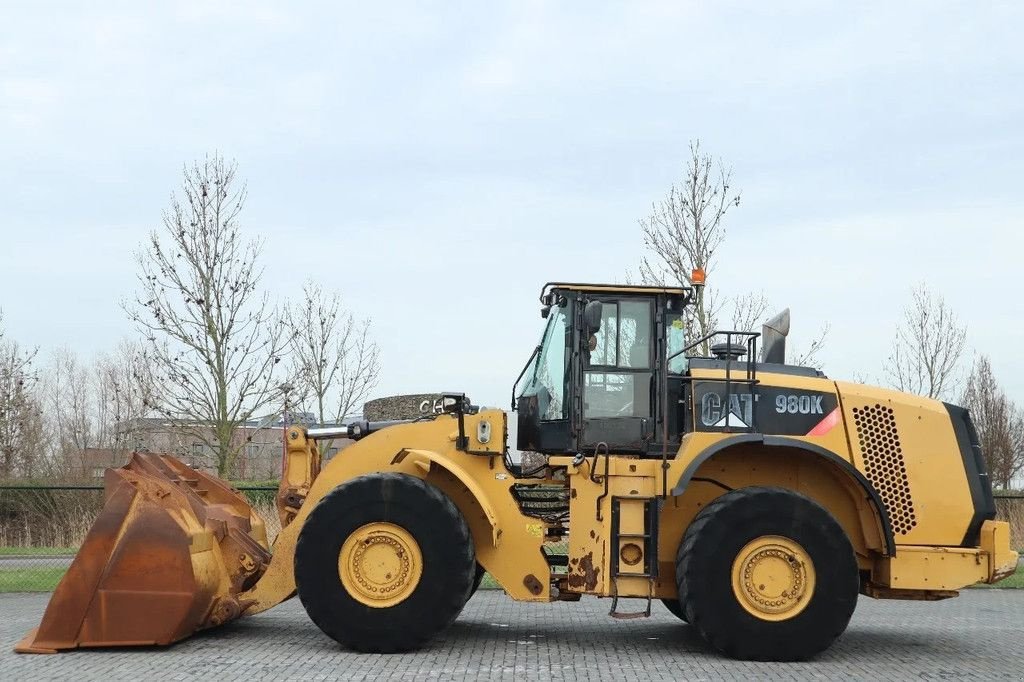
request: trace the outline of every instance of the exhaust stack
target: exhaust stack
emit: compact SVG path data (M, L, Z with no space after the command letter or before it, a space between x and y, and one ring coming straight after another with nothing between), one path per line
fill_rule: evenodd
M786 339L790 329L790 310L788 307L764 323L762 330L763 348L763 361L769 363L784 364Z

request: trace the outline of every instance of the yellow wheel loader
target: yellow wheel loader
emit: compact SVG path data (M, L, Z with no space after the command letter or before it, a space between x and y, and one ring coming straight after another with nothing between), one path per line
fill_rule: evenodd
M788 312L770 321L762 332L720 332L710 338L687 339L685 320L695 289L551 283L540 294L545 331L512 390L519 448L533 467L513 463L504 410L475 408L462 394L444 394L417 420L287 430L277 505L283 530L269 547L263 523L232 488L167 456L136 454L125 467L106 472L106 505L47 607L41 624L16 649L36 653L95 646L170 644L202 629L265 611L297 594L315 625L347 648L365 652L407 651L424 644L456 619L486 570L513 600L545 602L608 597L611 617L647 617L656 601L697 630L710 646L733 658L800 661L825 650L846 628L860 594L879 599L940 600L975 582L995 583L1017 568L1007 524L998 521L978 439L966 410L929 399L831 379L815 369L785 364ZM356 441L322 467L318 440L343 436Z

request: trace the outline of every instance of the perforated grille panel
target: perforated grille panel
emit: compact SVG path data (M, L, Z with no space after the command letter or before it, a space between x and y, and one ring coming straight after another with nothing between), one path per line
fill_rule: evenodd
M902 448L892 408L876 404L853 409L854 420L868 479L878 492L888 511L894 534L908 534L917 524Z

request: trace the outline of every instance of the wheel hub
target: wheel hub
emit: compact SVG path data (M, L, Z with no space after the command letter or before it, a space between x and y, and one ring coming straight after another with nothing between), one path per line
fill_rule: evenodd
M807 607L813 595L815 583L815 570L810 557L801 545L790 539L780 536L762 536L749 542L738 553L732 566L732 584L734 595L741 606L752 615L765 621L781 621L795 617Z
M400 526L385 522L374 522L358 528L344 542L339 555L339 576L348 593L359 602L375 608L386 608L402 602L414 592L422 575L423 562L420 548L414 537Z

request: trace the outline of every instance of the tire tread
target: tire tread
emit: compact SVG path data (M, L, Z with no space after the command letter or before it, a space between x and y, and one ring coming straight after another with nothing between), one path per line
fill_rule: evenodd
M364 475L341 484L324 497L309 516L300 532L295 551L295 576L298 595L311 620L326 634L345 646L363 653L391 653L419 648L454 622L464 607L474 580L477 566L472 538L464 518L452 500L438 488L414 476L390 472ZM437 515L437 524L445 524L453 534L453 550L444 569L452 589L440 590L428 585L436 597L431 609L433 613L410 619L401 627L375 627L364 619L352 618L352 614L338 613L330 609L322 591L331 589L344 590L339 579L335 584L304 584L308 581L315 582L302 564L307 561L315 561L323 551L324 542L338 533L336 510L346 508L355 494L373 495L378 493L406 500L416 500L425 515ZM369 608L358 605L351 609Z
M676 571L679 600L684 605L687 620L709 644L731 657L738 659L788 661L807 659L828 647L845 629L855 606L858 589L856 563L851 545L841 527L828 511L809 498L784 488L750 487L735 490L718 497L699 512L685 533L676 556ZM850 584L839 584L834 615L808 629L804 636L788 638L768 644L761 638L742 636L737 628L722 627L720 623L711 623L707 611L703 612L696 606L712 577L706 574L709 556L735 533L730 517L736 516L735 510L752 506L767 510L788 510L796 506L805 508L806 513L817 515L830 530L816 539L824 543L820 553L831 561L847 560L845 566L815 566L820 576L833 569L849 576Z

